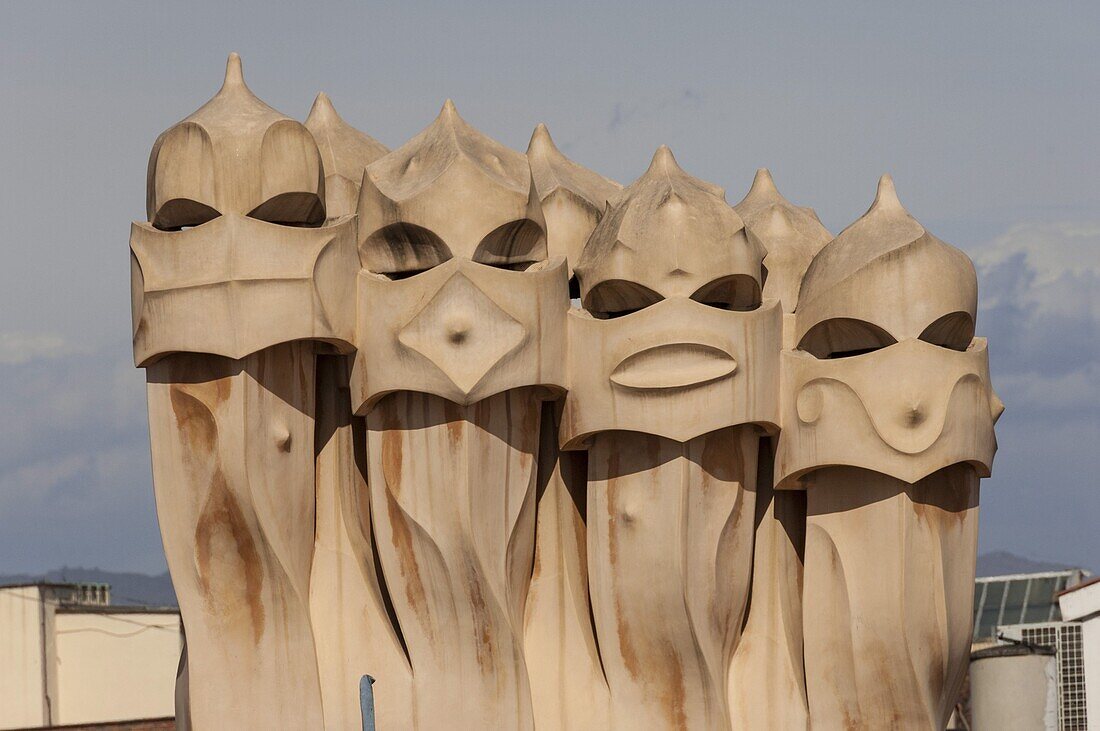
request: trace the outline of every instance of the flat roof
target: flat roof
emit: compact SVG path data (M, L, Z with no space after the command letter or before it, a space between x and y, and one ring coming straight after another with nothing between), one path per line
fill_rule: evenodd
M1069 568L1060 570L991 576L975 577L976 583L987 582L1017 580L1036 578L1047 578L1067 576L1075 573L1079 573L1085 576L1089 576L1090 572L1086 570L1078 568Z
M1055 598L1062 596L1087 587L1100 582L1100 576L1094 577L1069 587L1055 594Z
M169 614L180 615L180 610L174 607L129 605L91 605L71 604L57 607L56 612L60 614Z

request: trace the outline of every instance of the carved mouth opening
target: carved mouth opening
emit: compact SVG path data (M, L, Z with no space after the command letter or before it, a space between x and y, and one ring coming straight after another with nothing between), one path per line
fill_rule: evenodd
M726 352L718 348L697 343L676 343L649 348L630 355L619 364L610 375L610 379L615 385L632 390L653 390L680 389L698 386L731 376L737 370L737 362Z

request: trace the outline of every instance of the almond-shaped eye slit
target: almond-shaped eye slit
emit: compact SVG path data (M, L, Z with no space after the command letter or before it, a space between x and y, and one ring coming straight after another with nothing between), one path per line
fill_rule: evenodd
M202 225L217 218L221 215L217 210L205 204L189 199L177 198L165 202L157 211L152 222L154 228L167 231L177 231Z
M426 271L451 259L451 252L444 242L433 232L425 228L407 223L395 223L377 230L359 245L361 259L368 271L388 275L391 279L411 276Z
M319 227L325 222L325 210L323 202L317 194L306 192L287 192L275 196L262 203L250 212L248 217L278 225L300 227Z
M810 329L803 337L799 345L800 350L807 352L820 359L833 359L857 356L878 350L896 343L896 339L880 327L869 322L850 318L833 318L819 323Z
M488 265L501 269L520 272L525 271L535 265L537 262L524 261L520 262L514 262L490 264Z
M664 298L659 294L642 285L624 280L608 280L598 284L590 290L584 301L584 308L598 319L611 319L635 313L660 301Z
M489 233L479 243L472 257L473 261L486 265L510 268L516 265L529 265L547 258L545 231L541 226L529 219L519 219L500 226Z
M396 281L407 279L431 270L429 269L419 269L396 272L385 273L384 276L391 280Z
M975 323L970 314L966 312L958 311L942 316L926 327L919 337L919 339L934 345L957 351L965 351L973 340L975 329Z
M692 299L703 304L720 309L732 311L750 311L759 308L761 301L761 289L759 283L749 275L731 275L716 279L704 285L691 295Z

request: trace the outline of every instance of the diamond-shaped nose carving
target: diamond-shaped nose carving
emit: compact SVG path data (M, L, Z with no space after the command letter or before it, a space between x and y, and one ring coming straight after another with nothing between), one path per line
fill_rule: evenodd
M492 301L483 291L461 273L455 273L419 313L404 326L398 335L398 342L430 359L464 394L469 394L495 364L522 343L526 335L524 326Z

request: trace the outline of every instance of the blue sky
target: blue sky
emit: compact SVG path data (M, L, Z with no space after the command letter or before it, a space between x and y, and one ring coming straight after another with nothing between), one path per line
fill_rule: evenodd
M981 547L1100 568L1100 223L1100 3L961 3L667 3L279 3L4 3L0 12L0 406L0 572L41 571L63 564L146 571L164 569L150 485L143 377L130 363L128 223L144 216L145 167L157 133L197 108L218 89L227 52L241 52L249 85L265 102L303 119L317 90L327 91L344 118L393 148L425 126L450 96L469 123L522 151L536 122L545 122L565 154L625 183L641 174L658 144L669 144L687 171L726 187L730 202L740 200L758 166L770 166L782 192L797 204L813 206L834 235L868 208L880 173L892 172L904 204L931 232L968 252L978 264L981 292L978 333L989 337L995 386L1008 407L997 427L1001 450L982 492Z

